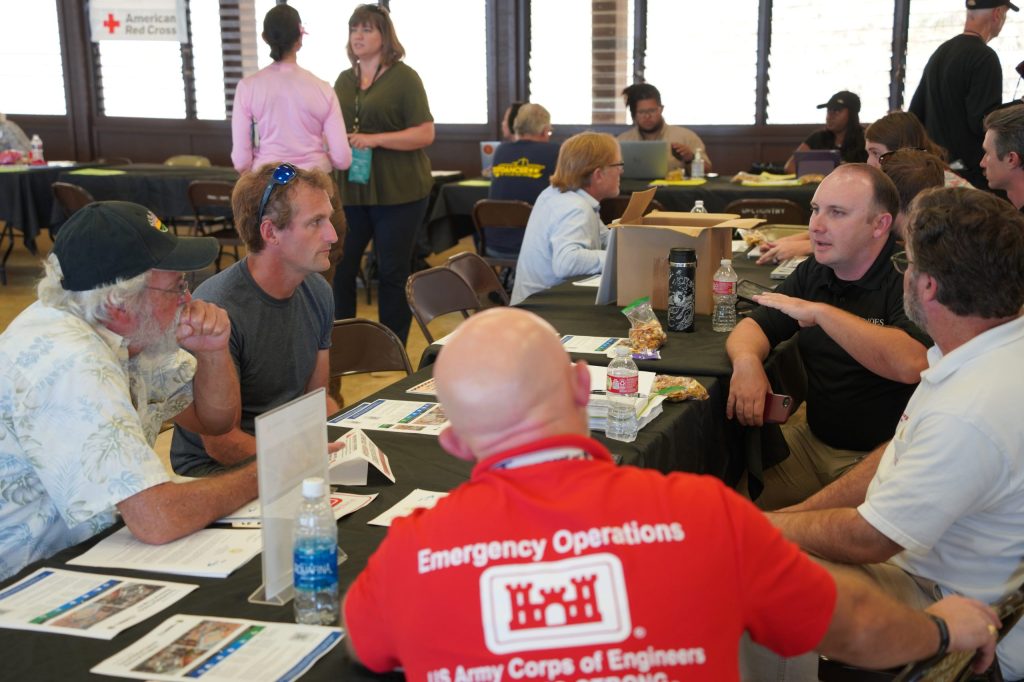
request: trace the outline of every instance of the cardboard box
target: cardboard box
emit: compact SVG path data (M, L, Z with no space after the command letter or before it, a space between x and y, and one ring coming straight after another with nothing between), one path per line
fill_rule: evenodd
M712 281L721 259L732 257L732 231L736 228L752 228L766 221L757 218L743 219L734 214L711 214L655 211L645 216L630 215L628 210L617 228L615 266L617 303L624 306L640 297L650 296L653 308L661 310L667 309L668 256L670 248L687 247L695 249L697 256L696 291L696 313L711 315L713 308Z

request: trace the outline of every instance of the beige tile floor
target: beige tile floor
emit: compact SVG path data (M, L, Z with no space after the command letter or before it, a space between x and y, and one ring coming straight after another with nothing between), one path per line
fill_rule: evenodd
M48 235L45 231L37 240L39 255L33 256L20 240L20 235L7 263L8 284L0 287L0 332L25 308L35 300L35 286L41 273L40 261L53 247ZM404 375L394 372L384 372L345 377L342 383L342 395L346 404L351 404L385 387ZM406 347L414 369L418 366L421 354L428 344L414 319ZM430 326L432 333L438 338L452 331L462 319L457 313L436 319ZM374 288L373 304L367 305L365 291L359 290L357 316L377 320L376 293ZM472 250L472 241L467 237L449 251L429 257L428 262L432 265L442 265L449 256L461 251ZM157 451L164 457L169 446L168 431L158 442ZM0 255L7 247L6 241L0 245ZM226 257L224 261L225 266L231 262L232 258Z

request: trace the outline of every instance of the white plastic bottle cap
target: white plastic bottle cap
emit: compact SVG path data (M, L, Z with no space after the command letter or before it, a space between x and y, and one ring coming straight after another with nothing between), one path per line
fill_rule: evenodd
M302 487L302 493L305 498L318 498L324 495L325 482L323 478L319 477L311 477L303 480Z
M727 265L731 265L731 259L721 259L720 264L720 265L724 266Z

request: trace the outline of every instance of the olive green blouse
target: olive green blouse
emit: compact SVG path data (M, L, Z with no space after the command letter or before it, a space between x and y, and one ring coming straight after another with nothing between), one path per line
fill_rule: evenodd
M368 184L348 183L347 172L339 172L339 183L344 205L391 205L412 202L428 196L432 187L431 166L425 150L403 151L379 148L373 148L371 173ZM397 62L381 73L368 90L359 93L359 132L368 133L394 132L433 121L425 91L420 78L413 69L401 62ZM340 74L334 86L349 134L354 131L358 85L355 69L348 69Z

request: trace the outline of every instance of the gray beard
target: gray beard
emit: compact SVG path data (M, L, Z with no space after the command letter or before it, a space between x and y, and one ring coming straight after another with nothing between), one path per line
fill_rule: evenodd
M140 355L149 358L153 358L175 353L180 349L176 337L176 332L182 309L180 307L174 317L166 328L161 328L151 309L146 311L139 326L129 338L129 345L136 345L141 348Z

